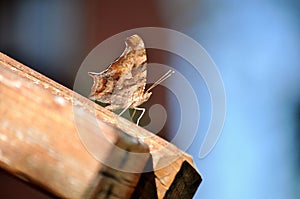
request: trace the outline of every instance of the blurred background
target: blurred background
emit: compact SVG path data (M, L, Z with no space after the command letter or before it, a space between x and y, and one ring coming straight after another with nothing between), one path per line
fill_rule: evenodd
M198 169L202 173L203 180L194 198L199 199L241 199L265 198L282 199L300 199L300 30L300 1L294 0L229 0L225 1L209 0L187 0L117 1L49 1L27 0L25 1L0 1L0 51L71 89L79 67L89 52L102 41L113 35L129 29L141 27L162 27L177 30L193 38L205 48L218 67L223 79L227 97L227 116L222 134L217 144L210 154L201 160L198 156L200 147L203 140L203 129L207 128L208 124L200 125L199 131L187 152L192 154ZM44 193L38 192L22 182L12 178L2 171L0 178L0 198L54 198ZM175 64L176 59L149 49L148 60L171 65ZM175 124L171 117L159 135L169 140L175 135L167 133ZM164 104L173 104L159 87L154 93L160 93L152 102L158 99ZM203 99L200 103L201 108L209 107L209 98L204 94ZM203 120L209 121L209 111L204 111ZM176 62L178 67L184 67L184 62ZM193 80L192 84L200 84L200 80Z

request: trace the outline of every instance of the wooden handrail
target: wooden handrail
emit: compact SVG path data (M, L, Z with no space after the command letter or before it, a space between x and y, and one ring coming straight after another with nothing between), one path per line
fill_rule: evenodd
M39 186L62 198L176 198L192 198L202 179L194 165L191 157L170 143L123 118L118 116L84 97L29 68L1 53L0 55L0 167L14 175Z

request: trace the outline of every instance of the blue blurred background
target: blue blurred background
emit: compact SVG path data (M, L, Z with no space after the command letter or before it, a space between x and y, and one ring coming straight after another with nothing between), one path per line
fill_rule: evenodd
M203 180L194 198L222 199L246 199L251 198L300 199L300 56L300 0L246 0L242 1L234 0L221 1L211 0L197 0L131 1L41 1L27 0L25 1L0 1L0 51L72 89L76 73L86 55L103 40L122 31L140 27L155 26L173 29L186 34L200 43L208 52L218 67L223 79L227 97L227 115L222 135L212 152L202 160L197 157L204 136L199 133L187 152L192 154L197 167L202 174ZM50 197L22 187L16 189L8 176L2 172L0 179L0 194L6 198L40 198ZM160 59L172 63L172 60L163 57ZM149 53L149 59L156 59L153 54ZM209 103L204 96L202 104ZM13 185L14 192L9 191Z

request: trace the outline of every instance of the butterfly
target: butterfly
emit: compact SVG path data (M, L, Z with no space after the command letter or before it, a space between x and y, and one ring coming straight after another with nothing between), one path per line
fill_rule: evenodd
M118 115L122 115L128 108L143 111L137 121L137 126L145 111L145 108L138 107L149 99L153 92L148 92L170 76L174 71L170 70L155 82L150 88L145 91L147 72L147 57L144 43L140 36L135 34L125 39L126 48L119 58L109 65L107 69L99 73L93 72L87 72L94 80L89 97L90 99L104 103L109 104L106 108L111 111L120 109L124 110Z

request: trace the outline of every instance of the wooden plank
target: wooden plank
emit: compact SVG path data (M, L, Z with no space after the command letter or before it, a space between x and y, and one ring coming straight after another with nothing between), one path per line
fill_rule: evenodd
M0 165L15 173L21 173L32 180L61 196L72 189L69 198L91 197L98 198L138 198L175 198L176 194L179 198L192 198L201 181L201 177L194 166L191 156L183 152L173 145L148 131L117 115L30 69L0 53L0 114L5 115L5 119L1 118L0 123ZM35 128L37 122L43 123L42 130L48 132L51 128L50 138L43 138L43 134L30 134L31 130ZM145 143L149 147L151 158L139 181L139 177L149 156L147 152L147 148L141 143ZM49 146L57 152L58 159L43 158L49 156ZM110 166L103 165L91 157L91 154L103 160ZM73 163L68 167L50 167L48 162L59 165ZM32 152L16 156L21 158L12 159L13 154L21 153L27 149ZM35 144L24 142L26 137L34 137ZM76 177L77 181L66 180L69 176ZM10 145L14 142L18 143L18 147ZM22 140L22 147L16 140ZM102 153L97 154L100 146ZM109 138L109 144L103 137ZM99 135L99 128L104 133ZM132 188L126 190L123 186ZM25 110L31 112L23 114ZM34 160L28 162L29 157ZM15 123L20 125L17 129ZM126 150L120 151L118 147ZM74 172L69 168L74 167ZM16 132L22 132L21 136ZM72 161L67 161L69 157ZM54 180L52 176L57 176Z
M147 147L136 139L127 135L120 130L112 127L101 121L94 122L94 103L38 73L0 53L0 167L25 180L38 185L63 198L97 198L99 194L112 194L122 198L128 198L133 192L149 156ZM134 169L141 172L132 173L116 171L104 165L105 161L114 163L112 165L120 169L132 166L131 161L140 163L134 165ZM144 158L135 159L129 155L127 151L144 152ZM115 193L108 193L103 187L99 187L100 183L108 185L116 190L123 190ZM104 162L99 162L91 153L91 150L100 151L99 158ZM128 150L115 150L116 146L125 148ZM112 181L112 176L116 176L117 181Z

